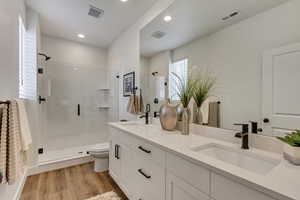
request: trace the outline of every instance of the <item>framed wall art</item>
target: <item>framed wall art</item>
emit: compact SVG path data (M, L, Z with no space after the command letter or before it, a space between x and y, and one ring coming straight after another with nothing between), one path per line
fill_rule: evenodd
M124 97L128 97L132 95L134 91L135 87L135 72L131 72L126 74L123 76L123 95Z

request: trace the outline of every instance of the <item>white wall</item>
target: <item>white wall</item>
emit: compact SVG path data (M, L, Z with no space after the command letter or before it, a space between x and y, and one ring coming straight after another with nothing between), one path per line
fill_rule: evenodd
M147 58L143 57L141 57L140 60L140 77L144 77L140 79L140 87L142 90L143 94L143 98L145 105L150 103L150 101L149 96L150 98L149 87L150 86L149 83L150 74L149 67L149 60Z
M139 35L141 29L170 5L174 0L158 0L152 8L148 11L145 14L141 19L122 34L117 38L109 48L108 61L108 65L110 69L110 77L113 81L113 76L117 71L121 75L119 91L119 104L114 106L113 112L119 112L119 119L136 119L136 117L126 112L126 107L128 102L128 98L124 98L123 96L122 75L126 73L131 71L135 71L137 75L136 83L139 83L140 79L140 72L139 68L140 64L140 55L139 51L140 45L140 39Z
M46 151L62 149L70 147L102 143L108 141L107 120L107 110L100 110L98 107L100 97L98 89L107 87L107 50L105 49L85 45L75 42L47 36L42 36L42 51L51 57L52 59L42 64L45 70L45 74L40 76L44 80L51 80L51 94L45 93L46 88L41 88L41 92L46 96L47 102L42 105L42 117L44 117L43 134L41 137L41 142ZM81 115L77 117L77 105L81 104Z
M171 56L169 51L166 51L162 52L153 56L149 59L150 61L150 72L159 72L158 76L168 76L169 72L169 70L170 56Z
M73 64L80 66L85 66L96 67L106 69L107 67L107 50L102 48L95 47L67 40L49 36L45 35L42 35L42 51L53 58L49 61L57 62L61 62Z
M1 29L0 34L0 99L7 99L16 98L18 94L18 50L19 52L18 43L18 16L21 15L25 22L25 17L26 13L25 10L25 6L22 0L0 0L0 25ZM9 186L5 185L0 185L0 199L10 200L14 199L17 192L20 189L22 182L17 183Z
M162 104L166 102L163 101L159 102L159 104L154 104L154 99L156 95L156 77L160 76L164 76L167 80L169 73L169 65L171 56L169 51L165 51L155 55L150 58L148 58L149 62L149 72L148 76L149 82L149 96L150 104L152 108L152 111L154 111L158 112ZM155 78L152 74L153 72L157 72L159 73L155 75Z

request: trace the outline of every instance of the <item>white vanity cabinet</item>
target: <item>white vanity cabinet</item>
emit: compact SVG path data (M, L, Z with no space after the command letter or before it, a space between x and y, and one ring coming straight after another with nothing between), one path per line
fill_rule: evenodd
M110 142L109 165L109 172L110 174L118 184L127 196L130 197L132 196L132 192L134 188L133 182L132 182L131 178L133 175L133 167L134 163L132 162L133 158L132 151L131 153L130 148L119 139L120 135L112 134L111 140Z
M167 190L166 200L209 200L210 186L210 171L206 169L192 163L182 158L171 153L167 153L166 159L167 175Z
M125 193L130 200L242 200L281 200L279 199L274 199L263 193L233 180L217 173L212 169L203 166L196 163L192 160L181 155L164 149L149 142L145 139L140 139L126 132L115 128L111 128L111 132L110 163L109 168L110 174Z
M111 134L110 141L111 145L110 150L110 157L109 172L112 177L126 194L130 200L165 200L165 152L158 148L142 140L133 137L123 132L116 129L111 129Z
M211 179L211 195L213 199L218 200L242 200L240 199L247 200L274 200L274 199L258 191L249 188L243 185L224 177L224 176L213 173L212 172Z
M116 179L120 178L121 174L121 168L120 151L120 142L116 137L112 139L111 139L110 143L109 160L109 167L110 175L115 179Z
M166 189L166 200L209 200L209 197L197 189L193 186L184 181L183 179L179 178L175 175L169 172L167 172L167 176L166 181L167 184Z

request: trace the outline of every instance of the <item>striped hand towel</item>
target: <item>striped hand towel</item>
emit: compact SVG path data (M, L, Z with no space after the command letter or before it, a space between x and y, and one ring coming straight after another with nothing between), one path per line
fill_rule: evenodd
M18 179L24 172L23 163L23 156L21 140L20 127L19 114L18 110L17 103L16 101L12 101L10 104L9 109L9 124L8 139L9 143L8 154L8 161L7 174L8 184L14 184Z
M8 105L4 104L1 104L0 107L0 125L1 123L0 130L0 169L1 177L0 184L4 184L7 183L7 175L6 177L7 171L6 173L7 165L7 140L8 126L7 121L8 123Z

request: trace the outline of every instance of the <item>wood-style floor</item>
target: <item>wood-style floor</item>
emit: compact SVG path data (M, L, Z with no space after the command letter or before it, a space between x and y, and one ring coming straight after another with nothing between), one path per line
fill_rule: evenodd
M40 174L28 177L26 182L22 193L21 200L84 200L91 197L107 192L111 191L115 191L123 200L128 200L127 198L116 184L109 175L108 172L100 173L95 173L93 170L93 163L85 164L67 168Z

